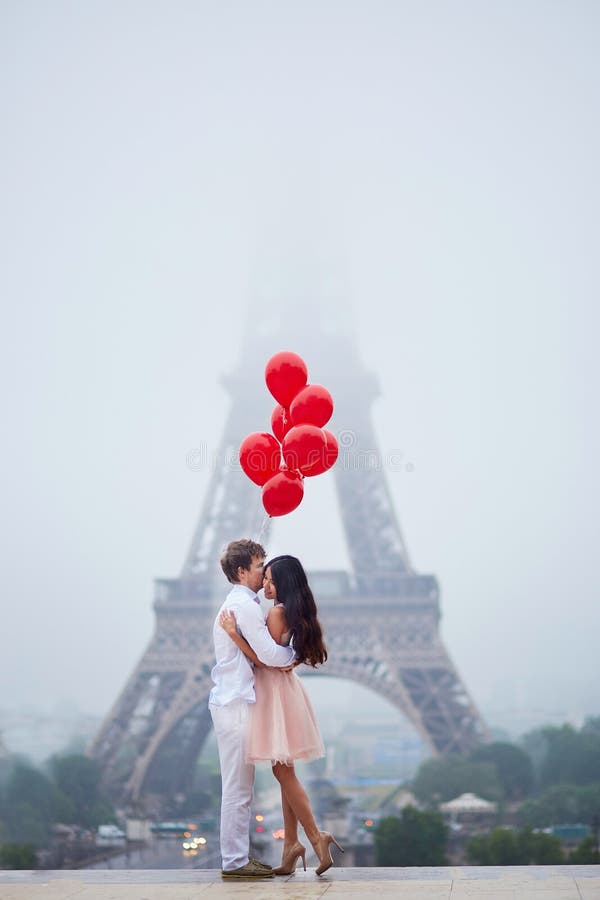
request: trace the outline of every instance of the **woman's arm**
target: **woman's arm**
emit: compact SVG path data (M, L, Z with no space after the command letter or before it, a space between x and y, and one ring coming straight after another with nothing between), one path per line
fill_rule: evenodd
M283 606L273 606L269 611L267 615L266 622L269 632L276 643L280 643L282 636L286 630L287 626L284 608Z
M274 640L279 643L283 634L287 631L287 623L285 615L285 608L282 606L273 606L267 615L266 623L269 631ZM302 661L297 658L295 658L292 664L285 671L291 670L302 664Z
M219 621L220 626L224 629L232 640L250 661L256 666L260 668L267 668L260 660L248 642L236 631L236 620L234 614L224 610L221 614Z
M266 624L271 635L276 642L280 643L282 635L287 631L287 621L285 615L285 608L282 606L273 606L267 615ZM293 661L290 666L286 667L283 671L291 671L303 662L296 657Z

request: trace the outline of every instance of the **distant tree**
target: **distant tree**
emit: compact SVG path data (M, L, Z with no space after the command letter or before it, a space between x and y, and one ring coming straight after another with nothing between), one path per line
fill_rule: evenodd
M35 849L31 844L6 844L0 847L0 867L8 869L35 869L37 864Z
M530 754L536 773L537 784L540 789L562 783L578 784L582 785L600 781L600 733L595 719L589 719L579 732L570 725L546 727L529 733L522 740L523 747Z
M591 732L579 733L569 725L565 725L560 728L550 728L545 730L548 740L548 750L541 769L541 786L547 786L563 782L569 782L577 784L584 784L594 781L600 781L600 735Z
M495 764L488 762L476 762L459 755L452 755L447 757L426 760L421 764L413 781L412 790L417 798L428 805L434 805L454 798L465 792L471 792L489 800L501 800L503 793L501 784Z
M533 788L534 780L533 764L528 754L521 748L511 743L498 741L478 747L469 757L473 762L493 764L495 768L506 799L511 800L521 799L530 794Z
M587 823L591 822L593 816L600 808L600 783L586 785L560 784L548 788L536 797L531 798L521 805L518 813L519 821L528 826L541 828L559 824Z
M523 848L528 864L543 865L558 865L563 864L565 860L560 839L553 835L540 832L535 832L529 829L525 829L518 832L518 839L520 844Z
M32 802L17 802L12 805L7 816L6 825L10 841L18 843L28 843L37 848L45 846L48 842L50 836L49 831L52 819L48 820L42 816L39 809Z
M57 788L69 799L73 809L72 817L69 821L90 828L95 828L104 822L111 821L115 818L114 809L100 791L100 772L96 762L83 755L77 754L64 756L56 756L50 759L50 769Z
M394 816L383 818L377 826L374 833L376 860L377 866L441 866L447 864L446 850L448 831L441 816L434 812L420 811L410 806L403 809L400 818Z
M581 729L581 734L586 735L592 734L590 735L600 736L600 716L590 717L586 718L583 725Z
M515 832L510 829L500 827L495 829L489 834L474 836L467 844L467 853L469 860L483 866L496 865L522 865L526 864L523 851L519 846Z
M527 829L517 831L499 826L489 834L475 836L467 843L467 853L470 860L480 865L526 865L530 864L549 865L561 864L564 860L560 841L554 836L541 833L535 833Z
M0 798L15 768L19 765L31 767L32 765L29 759L25 756L21 754L9 754L6 756L0 757Z
M68 798L40 771L28 765L19 763L14 768L5 787L2 798L2 807L0 815L6 826L11 842L41 846L46 843L49 826L55 821L72 821L73 807Z
M519 743L521 747L528 755L532 762L534 773L534 780L536 785L539 785L542 765L548 750L548 741L543 728L537 728L527 733L520 738Z
M569 863L581 865L596 865L600 864L600 855L596 843L596 839L594 835L589 835L578 845L576 849L572 851L569 857Z

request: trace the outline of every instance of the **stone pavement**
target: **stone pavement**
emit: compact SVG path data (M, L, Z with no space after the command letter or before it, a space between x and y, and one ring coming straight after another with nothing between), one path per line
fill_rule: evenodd
M15 871L0 871L0 900L135 900L277 900L359 900L377 897L383 900L476 900L600 900L600 866L583 866L529 867L388 868L333 868L319 880L311 870L290 876L260 881L222 882L219 870L72 870L23 872Z

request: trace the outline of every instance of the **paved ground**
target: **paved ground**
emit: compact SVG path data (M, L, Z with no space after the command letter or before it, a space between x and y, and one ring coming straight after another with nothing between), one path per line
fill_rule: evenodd
M364 898L432 900L565 900L600 900L600 866L531 867L395 868L333 868L320 879L311 870L291 876L256 882L222 882L218 870L73 870L21 872L0 870L0 900L112 900L265 900L360 900Z

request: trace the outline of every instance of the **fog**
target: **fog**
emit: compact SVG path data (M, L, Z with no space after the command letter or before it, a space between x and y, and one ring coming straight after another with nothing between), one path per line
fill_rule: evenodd
M312 325L310 297L318 297L325 314L354 330L362 359L382 387L372 413L382 453L400 453L404 464L386 473L413 566L441 582L442 636L472 696L488 718L531 710L545 719L600 714L598 526L598 311L599 7L592 2L457 3L359 2L33 2L5 0L0 11L1 166L2 611L0 641L0 709L108 711L152 634L152 578L178 576L191 540L211 466L189 466L190 451L217 449L230 399L220 377L235 369L266 307L275 305L293 333L294 319ZM308 567L343 567L348 561L330 473L308 485L301 509L274 524L270 550L293 550ZM262 369L246 374L261 383Z

